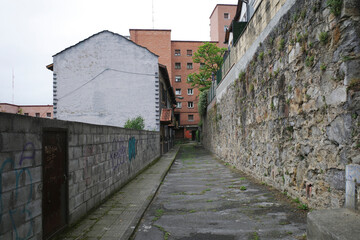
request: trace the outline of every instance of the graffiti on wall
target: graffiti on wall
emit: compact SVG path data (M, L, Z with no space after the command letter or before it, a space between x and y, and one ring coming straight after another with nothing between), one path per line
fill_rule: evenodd
M110 154L110 158L112 162L112 166L113 170L115 170L119 167L126 162L126 150L125 139L122 137L118 138L114 138L112 142L112 150Z
M28 182L27 189L28 187L28 193L26 197L26 201L24 206L20 208L16 209L9 209L8 212L16 239L16 240L20 240L27 239L33 235L33 221L29 221L26 225L26 231L21 231L25 234L22 237L18 230L18 224L14 219L23 219L18 216L24 216L25 214L25 219L32 219L32 213L28 205L32 202L33 189L33 185L31 173L29 169L25 166L31 165L35 158L35 148L33 143L29 142L24 146L21 154L18 163L12 159L6 159L2 164L0 168L0 224L3 220L3 215L7 213L4 212L3 191L3 187L2 178L3 172L8 165L9 165L13 168L21 167L19 169L15 169L13 172L15 175L15 183L14 204L18 201L20 191L24 191L21 185L24 182ZM32 163L27 165L28 162ZM24 178L27 181L23 181ZM5 184L11 184L10 182Z
M113 151L110 154L110 156L112 163L113 170L115 170L120 166L127 162L126 160L127 156L127 154L126 150L128 150L128 154L129 162L136 157L136 141L135 137L132 137L127 141L122 137L118 138L114 138L112 142L112 147Z
M135 137L131 137L129 140L128 145L129 159L130 163L132 159L135 159L136 155L136 141Z

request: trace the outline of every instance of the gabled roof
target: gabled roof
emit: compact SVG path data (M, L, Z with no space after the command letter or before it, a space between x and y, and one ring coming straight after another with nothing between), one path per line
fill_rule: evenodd
M91 36L81 41L76 44L69 47L59 52L52 56L54 57L76 46L96 36L104 33L108 33L113 34L113 35L124 39L130 42L135 45L147 50L148 51L152 54L157 57L159 57L159 56L152 52L148 49L147 48L137 44L136 43L121 35L110 31L108 30L104 30Z

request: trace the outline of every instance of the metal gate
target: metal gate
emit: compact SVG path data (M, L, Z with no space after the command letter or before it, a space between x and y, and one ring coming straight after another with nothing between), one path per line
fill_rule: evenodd
M43 233L44 239L50 238L53 235L65 227L67 222L67 170L66 166L67 158L67 133L64 131L47 130L43 132L43 182L43 195L42 207L43 219Z

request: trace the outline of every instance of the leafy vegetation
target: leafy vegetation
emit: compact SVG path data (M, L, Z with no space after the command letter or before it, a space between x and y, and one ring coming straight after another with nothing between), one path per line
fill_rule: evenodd
M130 129L143 130L145 126L144 122L144 118L143 118L140 116L137 117L132 119L128 119L125 124L124 127L125 128Z
M262 61L264 57L264 52L260 52L258 57L260 61Z
M342 0L329 0L326 2L328 7L330 8L330 12L336 16L339 16L341 13L342 4Z
M240 82L241 82L245 80L245 75L246 75L244 71L241 71L239 74L238 78Z
M280 39L279 43L278 44L278 50L281 51L284 49L285 45L285 39Z
M208 90L203 90L205 91L200 92L199 96L198 109L199 112L201 116L202 116L206 114L207 104L208 104L207 102Z
M305 65L308 67L312 67L314 62L314 56L307 56L305 60Z
M211 78L213 74L216 75L217 71L220 69L223 62L223 55L227 48L221 48L217 47L215 43L207 42L200 46L199 46L198 50L194 53L193 60L194 63L199 63L203 64L198 73L193 73L189 74L187 82L191 84L194 87L198 87L200 91L203 91L210 88L211 84Z
M328 41L329 36L328 32L321 32L319 35L319 39L322 44L325 45Z
M327 67L323 62L320 66L320 70L323 71L324 71L328 68Z

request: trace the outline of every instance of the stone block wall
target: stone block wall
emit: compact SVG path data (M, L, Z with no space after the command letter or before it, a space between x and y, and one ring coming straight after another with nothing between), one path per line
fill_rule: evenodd
M130 130L121 128L55 120L43 119L12 114L0 113L0 239L42 239L42 192L43 178L42 139L44 130L61 130L67 132L67 157L66 161L67 169L68 193L67 212L68 224L73 224L93 208L101 203L104 199L117 190L143 169L160 156L160 138L158 132Z
M216 91L217 96L209 106L204 123L203 141L205 146L225 161L266 183L315 208L331 208L343 206L345 194L345 167L349 164L360 164L360 115L360 45L359 2L354 0L344 0L340 16L333 15L324 0L297 0L289 6L288 1L283 5L290 8L283 14L281 8L277 14L281 13L282 17L275 16L265 30L257 39L243 47L249 49L256 49L249 58L248 51L236 62Z

